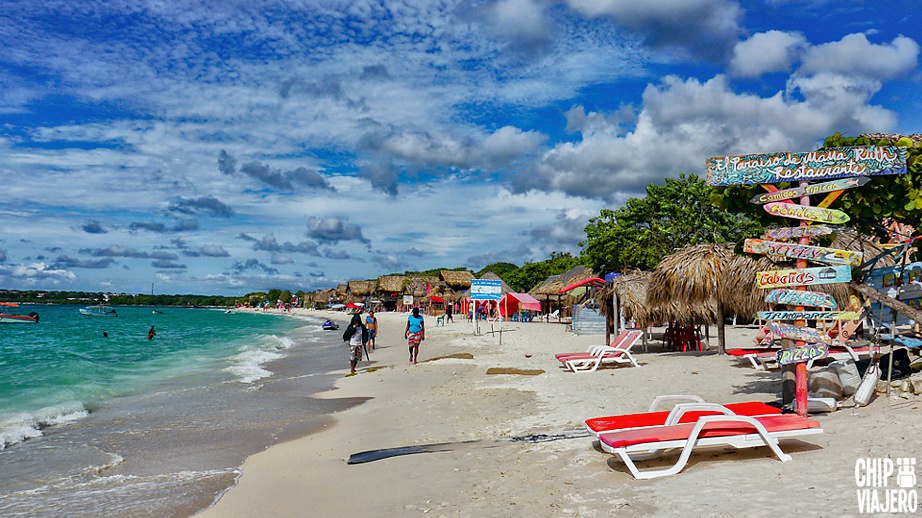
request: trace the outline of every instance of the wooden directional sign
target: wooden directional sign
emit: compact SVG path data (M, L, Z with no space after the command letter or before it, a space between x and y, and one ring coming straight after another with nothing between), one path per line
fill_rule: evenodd
M836 228L823 225L809 225L811 226L789 227L784 227L766 230L765 239L788 239L804 237L816 237L831 234L836 231Z
M789 289L774 289L766 295L765 302L772 304L783 304L795 306L802 306L817 307L837 309L837 302L832 296L826 293L811 291L804 291Z
M851 218L841 210L799 205L793 203L773 202L763 205L763 209L770 214L777 216L795 219L835 224L844 224Z
M756 273L757 286L763 289L790 286L802 286L839 283L840 282L849 282L851 278L851 269L847 266L828 266L824 267L762 271Z
M711 186L721 186L743 184L769 184L802 180L809 181L830 180L838 178L873 175L906 174L906 149L894 146L886 147L866 146L823 149L818 151L802 153L781 152L777 153L713 157L706 159L707 178L706 183Z
M871 179L863 175L855 178L846 178L805 186L807 187L794 187L773 192L768 192L760 194L752 198L750 202L756 204L762 204L813 195L864 186Z
M853 320L858 318L859 314L853 311L759 311L758 316L761 320L784 321L811 320L827 321L838 320Z
M786 365L808 361L812 359L821 359L827 357L829 352L827 344L819 343L821 344L807 344L781 350L777 352L777 362L781 365Z
M859 266L862 261L863 254L859 252L781 242L769 241L757 239L746 239L744 243L744 251L748 253L762 254L767 255L774 260L780 258L801 259L829 264Z
M828 344L832 343L832 338L822 331L812 328L774 322L770 322L769 328L772 334L776 337L811 343L821 343Z

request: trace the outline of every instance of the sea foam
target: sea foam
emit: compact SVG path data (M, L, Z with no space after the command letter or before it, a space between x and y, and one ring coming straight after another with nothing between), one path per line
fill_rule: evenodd
M14 444L33 438L42 436L42 429L52 426L66 424L86 417L89 413L82 403L73 401L43 408L31 413L21 413L0 419L0 451Z
M223 369L237 377L237 381L247 384L252 383L260 379L272 376L272 372L263 367L264 364L285 356L280 352L293 346L295 342L291 338L284 336L269 335L262 338L257 346L244 346L240 353L230 358L232 365Z

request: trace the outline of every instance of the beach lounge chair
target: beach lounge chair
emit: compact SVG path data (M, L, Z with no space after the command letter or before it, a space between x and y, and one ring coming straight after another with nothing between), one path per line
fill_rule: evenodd
M792 459L779 448L779 439L793 438L822 433L819 422L791 414L753 417L737 415L706 415L699 418L695 422L627 429L599 435L600 445L605 451L619 456L622 461L636 479L649 479L678 474L686 465L695 447L726 446L737 448L768 446L783 463ZM639 470L634 462L641 456L645 457L665 450L681 448L679 457L673 466L661 469Z
M631 330L628 334L616 347L606 347L602 349L600 353L594 355L589 354L570 357L560 360L564 368L573 372L594 372L602 363L629 363L636 367L640 367L629 350L640 340L644 333L642 330Z
M612 339L611 343L607 346L603 345L594 345L590 347L585 351L581 352L561 353L554 355L559 361L563 362L568 359L573 358L585 357L588 355L597 355L606 349L613 349L620 345L630 332L629 330L624 330Z
M753 348L751 349L730 349L726 351L727 354L738 358L742 361L748 361L755 370L765 370L777 367L777 351L781 349L769 348Z
M640 413L598 417L585 420L586 427L597 436L601 434L621 430L693 422L706 415L736 415L751 416L777 415L783 413L780 408L760 402L750 402L734 403L722 405L713 403L708 403L698 396L686 395L664 395L655 398L647 412ZM663 403L678 403L669 411L659 410Z

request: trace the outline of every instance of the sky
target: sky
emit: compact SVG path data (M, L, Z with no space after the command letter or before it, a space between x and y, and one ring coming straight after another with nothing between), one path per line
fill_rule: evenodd
M479 269L498 260L523 265L563 251L578 254L588 219L643 195L646 186L685 173L704 176L705 158L718 155L814 150L826 135L873 132L922 133L922 72L919 67L922 18L914 1L660 0L321 1L13 0L0 5L0 289L23 289L240 295L272 288L311 291L391 273L445 267Z

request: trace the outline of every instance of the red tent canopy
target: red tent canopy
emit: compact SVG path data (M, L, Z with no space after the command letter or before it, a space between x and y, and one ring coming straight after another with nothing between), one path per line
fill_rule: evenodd
M442 297L436 296L430 296L429 298L431 302L438 303L444 303L445 301Z
M521 309L524 310L541 311L541 304L537 299L526 293L518 293L510 292L505 295L498 305L501 313L505 316L515 313Z
M558 293L563 293L574 289L587 284L598 284L605 285L605 279L595 278L590 278L577 282L558 290Z

